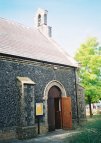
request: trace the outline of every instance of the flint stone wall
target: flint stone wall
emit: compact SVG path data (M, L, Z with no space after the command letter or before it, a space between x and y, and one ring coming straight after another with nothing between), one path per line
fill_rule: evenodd
M76 97L75 77L75 71L73 67L68 67L60 65L54 64L47 64L49 63L35 61L24 59L12 57L1 55L0 58L0 130L1 130L5 128L12 127L16 129L20 124L20 110L19 103L20 99L19 90L17 83L17 76L26 77L30 78L30 79L36 83L34 86L34 103L37 102L43 102L44 90L46 86L50 81L55 80L56 80L63 84L64 87L66 91L67 95L71 96L72 102L72 114L73 120L76 120L77 116ZM27 117L29 118L26 117L26 121L30 126L30 122L31 118ZM45 116L42 117L41 121L43 124L45 121ZM37 123L37 119L35 117L35 123ZM26 101L26 103L28 103L29 104L30 103ZM58 68L54 68L54 66L56 67ZM28 109L27 107L26 111Z

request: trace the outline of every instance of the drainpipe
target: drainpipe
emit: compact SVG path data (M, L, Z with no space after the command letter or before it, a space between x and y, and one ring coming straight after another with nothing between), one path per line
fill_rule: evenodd
M76 70L78 69L74 68L75 76L75 85L76 97L77 110L77 122L79 125L79 114L78 107L78 103L77 90L77 81L76 76L77 78L76 74Z

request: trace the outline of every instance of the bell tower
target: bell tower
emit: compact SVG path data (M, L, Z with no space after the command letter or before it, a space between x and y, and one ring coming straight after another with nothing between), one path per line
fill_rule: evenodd
M43 9L41 9L39 8L36 13L35 18L35 24L36 28L40 30L40 32L41 32L46 36L51 37L52 36L51 32L52 34L51 30L52 28L51 27L47 25L47 19L48 11Z

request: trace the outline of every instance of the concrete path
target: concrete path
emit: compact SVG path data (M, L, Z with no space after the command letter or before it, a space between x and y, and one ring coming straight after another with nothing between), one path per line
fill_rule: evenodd
M73 135L74 134L79 133L79 131L74 130L68 131L60 129L61 130L58 130L51 132L46 135L40 136L37 137L32 139L26 140L20 141L22 140L16 140L6 141L0 142L1 143L64 143L64 139ZM68 141L65 142L68 143Z

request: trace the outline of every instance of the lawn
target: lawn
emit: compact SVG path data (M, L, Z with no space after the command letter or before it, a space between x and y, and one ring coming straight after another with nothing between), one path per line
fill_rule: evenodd
M88 118L87 121L87 123L79 129L77 130L81 132L79 133L78 133L74 135L73 135L70 137L65 139L65 143L67 142L68 143L101 143L101 115L96 115L98 116L93 116L92 118Z

